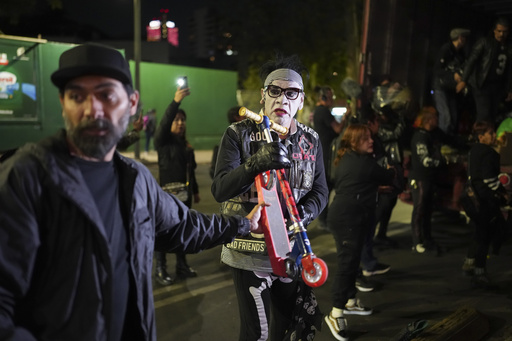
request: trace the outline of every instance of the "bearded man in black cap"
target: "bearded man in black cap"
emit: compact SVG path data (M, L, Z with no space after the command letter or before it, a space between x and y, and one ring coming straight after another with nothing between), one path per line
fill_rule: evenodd
M174 252L178 250L192 252L232 241L235 235L262 231L258 226L261 203L245 217L207 216L188 208L173 196L163 192L149 170L136 161L123 157L115 149L127 126L129 118L136 113L139 94L133 90L129 64L118 51L101 45L84 44L64 52L59 61L59 68L50 78L58 88L66 129L39 143L25 145L0 166L0 340L156 340L155 321L151 279L153 251Z

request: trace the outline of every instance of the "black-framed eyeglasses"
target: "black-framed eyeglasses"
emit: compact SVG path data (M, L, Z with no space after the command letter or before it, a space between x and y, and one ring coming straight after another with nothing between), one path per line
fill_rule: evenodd
M290 100L294 100L297 99L299 95L299 94L304 91L298 88L288 88L284 89L278 86L274 85L268 85L265 90L267 91L269 96L273 98L279 98L284 91L284 95Z

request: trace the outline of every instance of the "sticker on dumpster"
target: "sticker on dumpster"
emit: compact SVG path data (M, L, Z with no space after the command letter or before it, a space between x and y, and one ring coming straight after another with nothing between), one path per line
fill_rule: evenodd
M0 72L0 99L12 99L14 96L14 91L20 90L19 89L19 85L17 82L17 77L13 73L7 72Z

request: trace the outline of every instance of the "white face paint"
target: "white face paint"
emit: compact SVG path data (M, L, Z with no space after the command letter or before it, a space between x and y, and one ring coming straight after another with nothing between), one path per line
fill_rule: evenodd
M304 100L304 93L301 91L296 99L290 99L285 95L285 91L281 91L281 94L277 98L271 97L268 93L268 87L267 90L263 89L261 91L262 97L265 99L264 104L264 113L274 122L287 128L290 128L291 123L297 112L303 108ZM275 80L269 83L282 89L286 89L290 88L299 89L303 88L297 82L282 80Z

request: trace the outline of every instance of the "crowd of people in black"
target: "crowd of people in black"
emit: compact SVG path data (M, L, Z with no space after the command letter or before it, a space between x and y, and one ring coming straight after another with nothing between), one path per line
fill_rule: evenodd
M506 219L511 197L499 180L500 166L508 160L500 160L500 145L496 143L496 128L503 120L502 133L510 124L505 120L512 98L512 47L508 44L509 24L505 18L498 18L490 35L476 41L467 57L464 52L471 30L463 28L453 28L449 35L449 42L442 46L434 66L431 103L411 112L406 99L397 95L403 91L403 87L386 76L375 85L370 96L356 112L346 114L337 122L326 114L335 102L324 100L333 96L332 90L326 87L319 87L319 97L312 125L331 132L323 135L329 150L337 150L337 157L329 160L331 186L336 192L328 211L327 222L329 230L334 235L338 251L338 268L335 274L334 308L325 320L336 339L346 341L344 314L370 315L373 311L355 298L356 288L363 292L372 290L371 282L363 278L390 271L389 265L379 263L371 251L374 243L391 247L398 245L386 235L389 218L399 196L412 200L411 233L411 252L419 254L442 254L443 249L432 237L432 215L435 208L446 204L444 209L459 211L467 215L474 230L462 268L464 273L470 277L471 287L487 289L496 287L487 276L486 263L489 252L498 253L501 245L509 234L510 224ZM471 182L478 204L470 208L462 205L466 192L465 182ZM447 183L452 192L444 204L435 194ZM464 132L460 124L463 119L472 129ZM474 108L470 114L464 110ZM325 223L319 219L319 226Z

